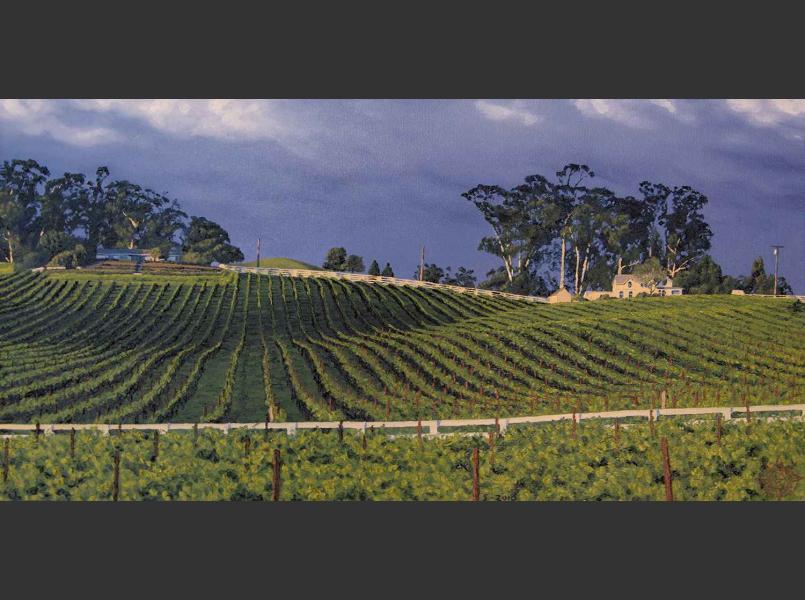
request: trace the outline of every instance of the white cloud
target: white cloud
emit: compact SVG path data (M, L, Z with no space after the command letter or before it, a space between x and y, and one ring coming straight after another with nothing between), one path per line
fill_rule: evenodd
M649 102L666 110L672 114L677 114L677 107L674 101L669 99L650 99Z
M11 127L27 135L36 136L48 136L58 141L80 146L89 146L117 141L120 137L116 131L105 127L74 125L64 122L60 113L60 107L55 101L45 100L28 100L6 99L0 101L0 121L6 122Z
M177 137L204 137L230 141L237 140L274 140L301 154L309 143L305 139L309 126L302 127L290 120L287 115L280 116L276 101L266 100L179 100L167 99L145 100L86 99L82 100L0 100L0 123L27 135L46 136L67 144L85 146L114 142L126 139L120 117L137 120L163 133Z
M154 100L77 100L74 104L85 111L109 112L143 121L158 130L177 136L201 136L227 140L248 139L285 139L293 134L286 122L277 115L273 102L268 100L186 100L158 99Z
M725 101L729 108L757 125L772 126L785 122L805 117L805 100L801 99L730 99Z
M609 119L631 127L642 128L651 126L652 122L650 116L655 107L662 108L668 113L676 116L680 116L677 103L673 100L665 99L637 100L617 99L579 99L571 101L582 114L589 117Z
M526 126L533 126L541 121L542 117L521 107L521 103L515 101L508 105L504 105L486 100L479 100L474 103L476 108L487 118L496 121L516 121Z

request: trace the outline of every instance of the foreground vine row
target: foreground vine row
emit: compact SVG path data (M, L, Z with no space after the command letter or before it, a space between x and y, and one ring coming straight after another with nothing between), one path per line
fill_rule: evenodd
M661 440L667 440L670 460L669 479L673 500L716 500L805 499L805 425L800 421L774 421L686 423L671 419L621 428L596 421L575 427L566 422L509 430L505 435L481 434L474 437L416 438L391 438L379 432L361 433L309 431L294 435L239 431L228 434L207 430L165 433L124 432L103 436L94 432L40 436L12 436L8 439L0 488L0 499L87 500L470 500L476 491L478 500L664 500L667 496ZM473 485L477 449L477 485Z

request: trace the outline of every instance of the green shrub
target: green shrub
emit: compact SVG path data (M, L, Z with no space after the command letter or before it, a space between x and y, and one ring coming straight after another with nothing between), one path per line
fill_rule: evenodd
M50 267L63 267L67 269L74 269L78 264L78 260L75 252L70 250L60 252L51 258L47 266Z

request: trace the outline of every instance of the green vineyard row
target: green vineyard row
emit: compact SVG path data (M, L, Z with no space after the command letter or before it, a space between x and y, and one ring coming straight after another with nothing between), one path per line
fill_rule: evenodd
M336 279L257 275L182 276L154 278L99 274L34 274L29 272L0 276L0 422L190 422L423 419L480 417L657 407L796 403L805 400L805 316L787 301L710 296L587 302L560 305L528 304L504 298L458 294L447 290L354 282Z

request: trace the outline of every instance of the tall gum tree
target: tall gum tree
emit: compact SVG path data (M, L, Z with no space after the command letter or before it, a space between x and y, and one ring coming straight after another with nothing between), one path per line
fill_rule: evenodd
M567 165L561 170L556 172L558 183L553 187L554 193L554 201L557 205L560 216L559 234L560 240L560 260L559 289L566 289L566 280L567 246L569 240L581 225L573 223L574 217L580 216L580 212L577 208L581 200L589 191L587 187L582 184L585 179L595 177L595 173L586 165L572 163ZM575 288L574 292L578 293L578 288ZM578 283L578 276L575 282Z
M520 185L508 190L496 185L479 185L461 195L474 204L492 229L494 235L483 237L477 249L497 256L502 260L508 286L521 279L540 261L542 252L552 241L560 213L556 210L551 184L541 175L531 175Z
M38 214L38 205L43 186L50 174L48 169L31 159L25 160L16 159L11 161L5 161L0 169L0 233L5 243L8 262L13 264L18 250L25 246L31 233L33 232Z
M659 258L669 277L673 278L691 266L711 248L712 231L704 219L702 210L708 201L706 196L689 186L678 186L671 188L665 185L645 181L640 184L640 189L647 207L654 218L653 231L650 232L649 257L653 256L655 247L659 250Z

